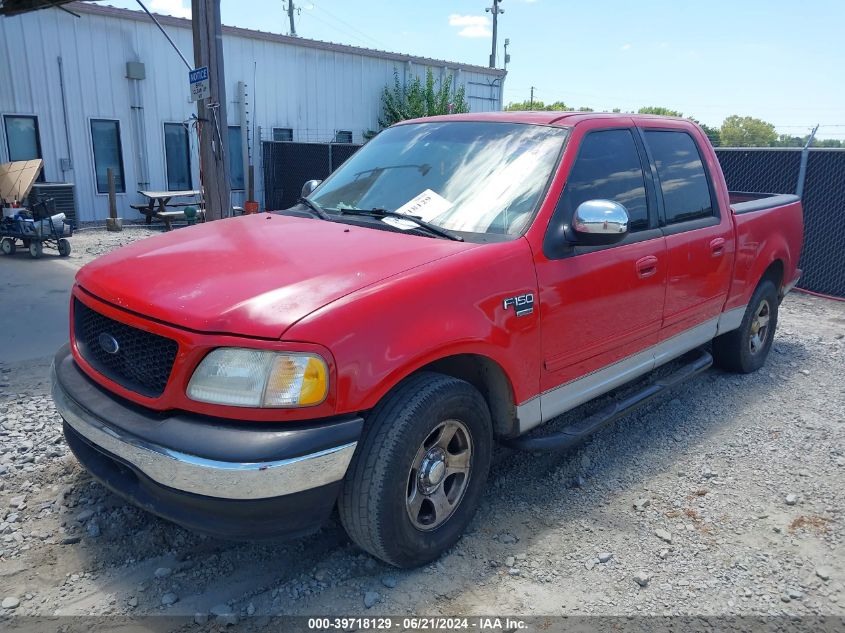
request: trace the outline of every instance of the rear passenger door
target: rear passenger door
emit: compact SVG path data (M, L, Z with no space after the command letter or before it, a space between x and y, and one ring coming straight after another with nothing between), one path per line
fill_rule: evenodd
M656 184L661 227L665 236L668 258L668 273L661 340L680 335L697 336L704 342L715 334L716 322L728 293L733 253L733 232L729 213L721 214L713 181L695 138L687 130L641 128Z

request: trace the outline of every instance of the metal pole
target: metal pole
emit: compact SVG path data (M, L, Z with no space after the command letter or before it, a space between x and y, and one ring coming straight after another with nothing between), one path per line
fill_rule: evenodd
M485 12L492 13L493 20L492 39L492 49L489 62L489 67L494 69L496 64L497 42L497 25L498 15L504 13L504 10L500 9L499 5L502 0L493 0L493 6L485 8Z
M533 109L534 101L534 93L535 87L531 85L530 94L530 104L529 109Z
M290 36L297 36L295 25L294 14L295 8L293 0L288 0L287 12L289 17L290 27Z
M189 71L193 69L188 61L156 18L146 7L141 0L136 0L137 3L153 21L166 38L185 64Z
M64 176L67 171L73 171L73 164L71 143L68 119L68 112L65 87L65 82L62 56L57 57L58 65L60 90L62 109L67 155L66 161L61 161L61 170Z
M802 150L796 193L799 198L803 198L803 194L806 176L807 165L808 161L810 147L813 141L819 127L818 123L811 132L807 141Z

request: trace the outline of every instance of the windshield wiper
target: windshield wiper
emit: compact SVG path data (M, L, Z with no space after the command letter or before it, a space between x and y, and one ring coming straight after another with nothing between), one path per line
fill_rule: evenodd
M301 197L298 201L298 203L308 207L318 218L325 220L332 221L331 216L327 213L318 205L312 201L305 197Z
M423 220L416 216L399 213L382 208L361 209L346 207L339 207L338 212L342 214L374 217L379 218L387 217L396 218L412 222L420 228L438 236L451 240L463 242L465 239L449 230Z

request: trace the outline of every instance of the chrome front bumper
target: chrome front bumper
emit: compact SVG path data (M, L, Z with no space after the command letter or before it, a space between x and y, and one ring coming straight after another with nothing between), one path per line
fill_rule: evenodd
M352 458L357 442L349 442L312 453L273 461L231 462L205 458L152 443L94 415L70 397L57 378L55 363L51 369L52 396L59 413L69 426L94 446L124 461L130 466L158 484L180 491L222 499L237 500L256 500L293 494L337 482L343 478Z

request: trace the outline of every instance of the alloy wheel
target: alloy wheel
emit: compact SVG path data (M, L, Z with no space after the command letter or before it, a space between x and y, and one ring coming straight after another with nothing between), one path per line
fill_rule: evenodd
M752 354L757 354L765 346L769 328L769 322L771 314L771 309L768 300L764 299L760 303L755 311L753 316L749 333L749 349Z
M440 526L449 518L459 505L468 485L472 463L472 441L467 426L459 420L446 420L438 425L426 438L420 446L414 458L408 475L407 486L406 509L414 527L422 531L430 531Z

